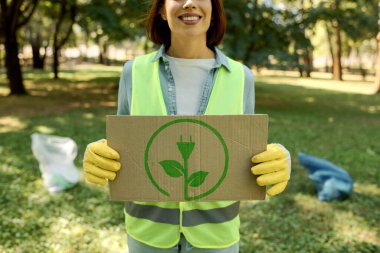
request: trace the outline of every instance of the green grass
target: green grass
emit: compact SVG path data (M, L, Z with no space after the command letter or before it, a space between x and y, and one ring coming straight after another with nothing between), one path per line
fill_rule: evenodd
M292 178L286 192L266 202L243 202L241 212L241 252L380 252L380 97L309 88L316 79L311 80L288 77L263 75L256 78L256 112L270 114L270 141L284 144L291 152L293 160ZM69 191L52 196L48 194L42 183L37 162L32 155L30 134L40 132L72 137L78 144L79 150L76 165L81 168L81 161L86 144L105 136L105 114L115 114L116 107L118 78L121 68L88 66L75 71L67 70L62 73L62 80L52 82L50 73L26 71L25 75L27 88L33 96L23 97L0 97L0 252L127 252L123 220L123 204L108 201L107 189L81 183ZM297 164L297 154L300 150L329 160L346 169L355 179L354 193L348 200L329 203L318 202L313 184L304 169ZM4 75L0 75L0 94L6 94L7 89ZM345 82L349 85L370 85L367 83ZM300 85L290 85L293 81Z

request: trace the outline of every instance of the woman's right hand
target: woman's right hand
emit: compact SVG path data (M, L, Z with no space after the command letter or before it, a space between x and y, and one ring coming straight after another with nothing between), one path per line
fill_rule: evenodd
M116 172L119 171L121 166L120 161L120 157L118 153L107 145L107 140L103 139L98 141L88 144L84 156L83 164L85 175L86 181L97 184L101 185L105 185L108 179L112 181L116 178Z

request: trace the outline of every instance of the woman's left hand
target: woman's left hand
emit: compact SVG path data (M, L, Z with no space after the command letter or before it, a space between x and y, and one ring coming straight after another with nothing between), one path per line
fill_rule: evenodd
M256 165L251 168L251 172L255 175L260 175L257 179L257 184L261 186L265 186L272 185L269 189L267 187L267 193L270 197L278 194L284 191L288 182L290 178L291 166L291 159L289 151L285 147L280 144L267 144L267 150L263 152L252 157L252 162L258 165Z

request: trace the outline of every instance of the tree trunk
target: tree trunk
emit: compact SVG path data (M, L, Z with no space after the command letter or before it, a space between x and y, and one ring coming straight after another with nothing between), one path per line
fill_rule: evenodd
M99 53L98 63L100 64L104 64L103 56L101 50Z
M326 27L327 39L328 44L331 58L331 59L335 58L333 57L334 53L333 50L332 33L331 31L328 23L326 23ZM326 63L326 72L328 72L333 73L332 69L327 60Z
M46 51L45 49L45 54L43 55L40 54L40 50L42 47L41 41L41 37L39 32L37 32L37 36L36 36L35 40L31 39L31 43L33 59L33 68L36 69L44 69L45 61Z
M107 42L101 42L100 43L101 39L98 40L99 54L99 64L108 65L110 64L110 62L108 58L108 46Z
M341 37L340 26L338 22L336 21L337 23L335 27L335 41L333 49L333 79L336 80L342 81L343 80L342 75L341 53L342 49L340 48L342 47L341 42Z
M44 65L41 59L39 51L40 51L40 47L32 44L31 47L32 47L33 63L33 68L36 69L43 69L44 67Z
M54 43L53 50L53 67L54 79L59 79L59 49L56 45L56 43Z
M66 5L66 1L63 1L60 5L61 11L60 9L60 14L57 21L56 21L53 38L53 61L52 66L54 75L54 79L59 79L59 51L60 49L58 40L59 33L61 32L60 29L65 16L67 12Z
M27 2L20 0L11 0L13 1L0 0L0 18L1 26L3 30L4 41L5 47L5 65L7 69L7 75L9 83L10 91L10 95L26 95L27 93L24 86L22 75L20 62L18 56L18 48L17 33L18 29L26 25L32 16L37 6L38 0L31 0Z
M60 3L60 8L61 8L59 17L55 26L55 28L53 40L53 65L54 79L58 79L59 78L58 74L59 68L59 54L60 50L67 41L70 36L72 31L72 27L75 21L76 11L76 4L75 0L70 6L67 6L67 1L65 0ZM58 38L59 34L63 34L61 30L64 19L67 14L71 15L70 16L70 26L69 24L68 29L66 32L65 36L60 39Z
M5 50L6 52L5 63L7 70L7 77L9 81L10 91L10 95L26 95L27 93L24 86L22 74L21 67L18 56L18 44L15 30L12 31L10 26L6 26L5 31Z
M0 68L4 67L3 66L3 51L2 46L4 45L0 44Z
M105 42L103 45L102 49L103 51L103 56L104 64L106 65L110 65L110 61L108 57L108 44Z
M99 49L99 57L98 61L99 59L99 64L104 64L104 59L102 47L99 43L98 45Z
M378 50L377 57L376 76L375 83L374 93L380 94L380 31L377 35L377 46ZM380 18L379 20L379 25L380 23ZM379 4L380 6L380 1Z
M333 79L336 80L342 81L342 73L341 54L342 50L341 31L340 24L338 20L335 19L332 21L334 33L333 52ZM337 10L340 6L340 0L335 0L333 5L333 9Z
M380 0L379 0L378 5L378 23L379 31L376 38L377 40L377 52L378 50L377 56L376 73L375 86L374 91L375 95L376 93L379 94L380 92Z
M298 56L299 58L299 62L304 65L304 67L300 67L300 71L299 69L300 75L302 77L307 77L307 78L311 77L312 65L311 54L308 46L305 47L301 49L303 49L303 52L302 56ZM300 2L300 11L299 9L301 20L304 21L305 19L305 2L306 1L302 0ZM304 26L302 29L303 36L306 38L306 29Z
M303 77L303 68L301 67L302 63L301 58L296 52L295 54L295 63L297 66L298 71L299 73L299 77Z
M306 50L306 52L304 56L303 57L306 68L306 70L304 72L304 77L310 78L311 77L311 73L313 69L313 61L312 52L311 52L308 50Z
M304 77L309 78L311 77L311 73L313 68L312 57L311 53L310 53L308 48L304 48L305 52L301 55L296 54L296 62L298 66L298 70L300 77Z

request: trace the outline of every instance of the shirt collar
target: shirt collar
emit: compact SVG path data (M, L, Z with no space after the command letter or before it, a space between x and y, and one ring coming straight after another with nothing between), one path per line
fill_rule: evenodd
M158 59L163 57L165 52L165 48L164 45L160 45L162 46L160 47L152 61L153 62L157 61Z
M218 67L224 66L228 71L232 71L228 62L228 58L225 56L223 52L216 47L214 47L215 57L215 68L220 68ZM152 62L154 62L164 57L165 52L165 48L164 45L162 45L157 52L154 58L153 58Z

